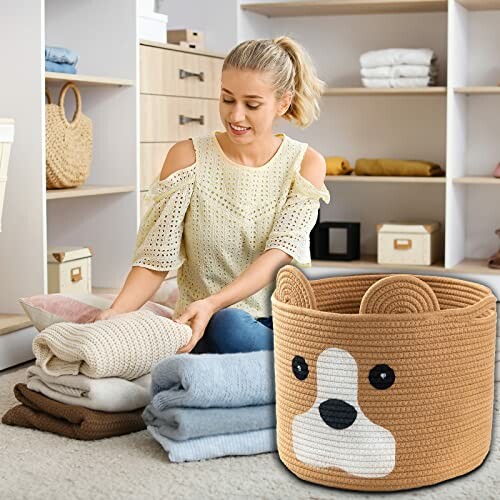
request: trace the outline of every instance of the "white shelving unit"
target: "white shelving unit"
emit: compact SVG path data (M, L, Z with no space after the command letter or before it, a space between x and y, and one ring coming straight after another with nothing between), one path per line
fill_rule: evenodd
M312 277L371 272L409 272L427 274L445 274L484 283L500 298L500 271L487 268L487 258L497 250L499 243L494 231L500 224L497 207L500 196L500 181L490 176L500 157L497 121L500 108L500 61L497 50L500 43L500 0L358 0L260 1L238 0L239 7L234 14L237 30L212 41L219 50L227 52L240 41L252 38L268 38L288 34L304 45L328 87L322 99L320 120L304 131L282 122L278 126L290 136L306 142L326 156L344 156L352 162L361 157L393 157L421 159L438 162L446 169L446 178L356 177L327 177L326 184L332 195L330 205L321 207L321 220L361 221L361 260L352 262L316 261L306 273ZM365 51L392 47L430 47L437 53L439 68L437 86L423 89L370 89L361 87L359 57ZM444 228L444 260L431 266L383 266L376 263L376 224L391 220L439 220ZM221 28L219 21L210 14L202 1L198 1L194 20L180 0L169 0L168 5L169 22L213 33ZM211 37L207 37L207 49L212 49Z
M61 245L92 246L93 286L120 289L130 265L139 221L139 138L138 87L138 44L135 0L37 0L19 3L15 0L3 0L0 5L0 26L3 42L0 53L3 68L8 68L0 80L0 114L13 117L16 123L16 137L12 149L3 220L3 230L0 234L0 369L32 358L30 341L36 332L27 325L17 298L47 293L47 247ZM45 86L49 89L53 102L57 102L60 90L66 81L75 81L82 95L82 111L93 120L93 157L90 177L85 185L75 189L46 191L45 176ZM76 75L44 72L44 45L68 47L80 55ZM74 108L73 94L69 91L66 97L66 115L71 118Z

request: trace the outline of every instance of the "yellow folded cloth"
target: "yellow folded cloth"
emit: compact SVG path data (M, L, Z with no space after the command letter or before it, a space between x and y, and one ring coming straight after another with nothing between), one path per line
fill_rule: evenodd
M438 164L431 162L416 160L411 160L389 159L384 158L378 159L371 159L361 158L356 161L355 168L355 175L361 175L384 176L439 176L444 175L444 172Z
M346 175L352 173L353 169L350 165L349 161L343 157L334 156L325 157L326 163L326 175Z

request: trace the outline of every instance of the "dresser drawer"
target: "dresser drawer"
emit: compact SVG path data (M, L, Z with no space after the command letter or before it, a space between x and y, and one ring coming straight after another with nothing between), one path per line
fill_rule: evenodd
M171 142L169 143L141 143L140 148L140 190L148 190L150 186L159 175L161 171L164 161L169 150L175 143Z
M220 83L223 60L219 58L141 45L140 50L140 92L148 94L199 97L203 98L220 99Z
M215 130L220 130L221 126L219 115L219 102L214 100L159 96L143 94L141 98L141 142L175 142L195 136L205 135ZM181 118L186 122L181 125ZM198 121L187 121L193 119Z

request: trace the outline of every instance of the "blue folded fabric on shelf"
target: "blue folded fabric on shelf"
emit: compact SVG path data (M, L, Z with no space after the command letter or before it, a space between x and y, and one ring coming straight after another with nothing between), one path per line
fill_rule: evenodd
M152 403L157 410L175 407L187 407L202 408L215 407L226 408L270 404L275 402L274 369L273 351L258 351L242 353L220 354L183 354L171 356L161 361L153 368L151 389Z
M45 71L52 72L56 72L72 74L76 74L76 68L73 64L58 63L51 61L47 61L46 59L45 64Z
M79 57L77 53L72 50L63 47L45 46L45 60L60 63L75 65L78 61Z
M231 455L251 455L276 451L277 447L276 438L276 432L275 428L239 433L227 434L197 438L184 441L176 441L161 435L154 426L148 426L147 429L156 441L158 441L167 453L168 457L171 462L177 462L196 461L221 457Z
M276 427L275 404L231 408L184 408L180 407L157 410L153 404L149 404L145 409L142 415L143 419L147 426L154 427L159 435L178 441L190 440L195 438L226 434L248 432Z

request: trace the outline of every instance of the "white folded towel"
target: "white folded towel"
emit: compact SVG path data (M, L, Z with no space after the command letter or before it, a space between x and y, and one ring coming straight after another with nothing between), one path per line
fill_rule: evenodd
M425 48L417 49L391 48L393 49L387 49L368 51L360 56L360 63L362 68L371 68L381 66L393 66L402 64L419 65L430 65L436 61L437 57L432 49Z
M361 68L361 76L367 78L389 78L412 77L420 77L437 76L438 72L438 69L436 65L417 65L401 64L403 65L389 66L381 66L373 68Z
M33 365L27 369L27 385L29 389L40 393L52 399L65 404L85 407L93 410L109 412L126 412L142 408L149 404L150 400L151 373L130 381L115 377L110 377L94 379L81 374L77 375L63 375L56 377L45 374L40 367Z
M362 82L364 87L371 88L415 88L426 87L431 85L435 83L434 77L428 77L424 78L362 78Z

